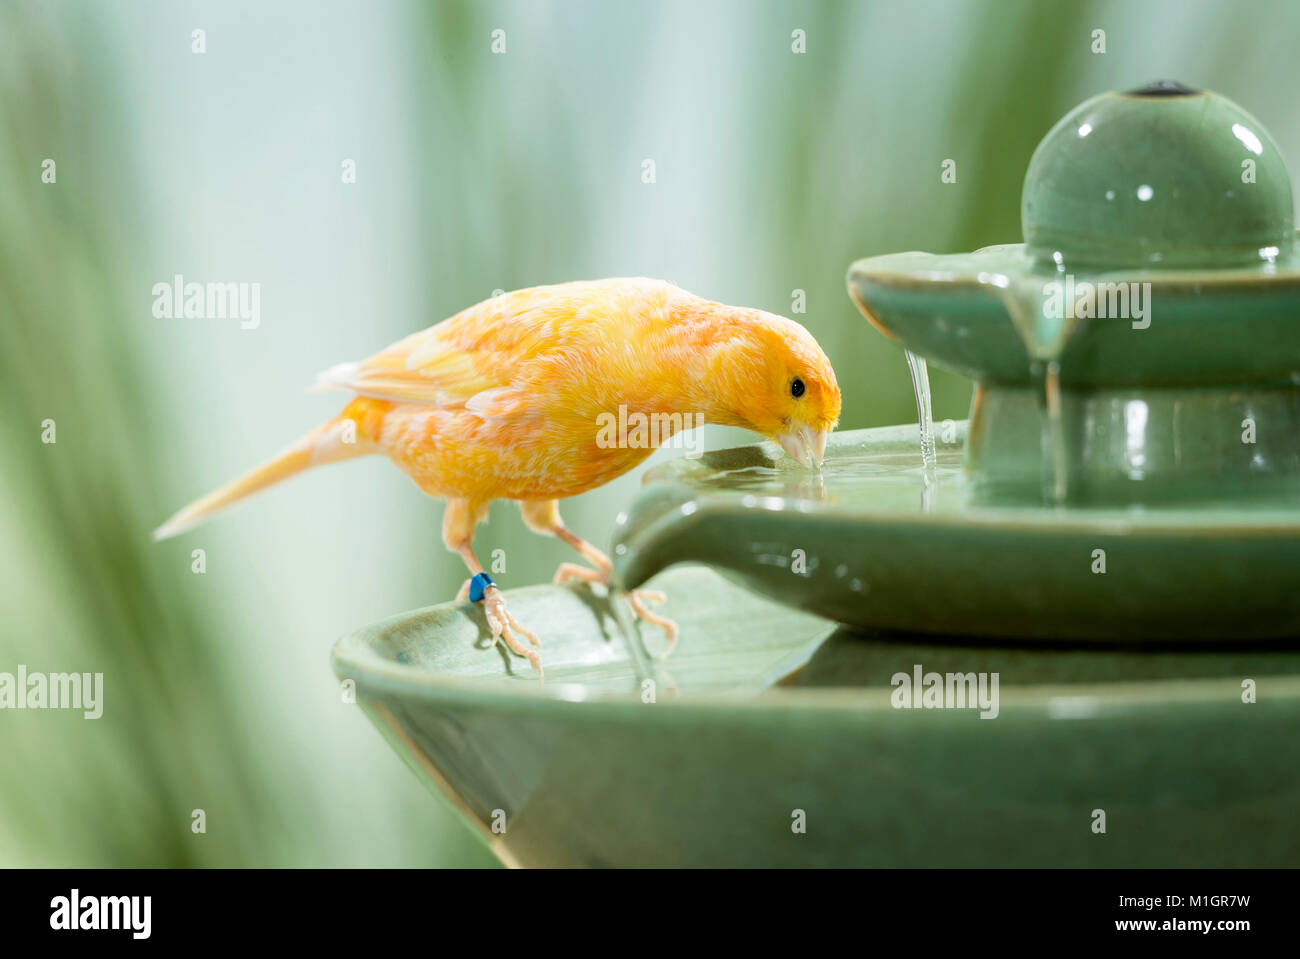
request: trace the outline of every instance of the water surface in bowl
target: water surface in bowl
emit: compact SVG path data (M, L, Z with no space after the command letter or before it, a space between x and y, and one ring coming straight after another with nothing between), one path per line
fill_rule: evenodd
M676 480L699 492L737 495L745 506L793 509L827 507L848 513L893 513L978 518L982 513L1015 514L1025 519L1040 517L1046 521L1093 520L1124 517L1194 523L1198 515L1215 515L1221 522L1223 510L1244 522L1300 521L1300 492L1287 483L1269 493L1242 501L1211 489L1199 498L1122 507L1081 504L1057 505L1033 495L1034 489L1020 484L997 484L970 477L963 468L966 424L947 421L934 425L935 456L933 469L924 468L916 425L869 431L869 438L855 442L857 434L833 437L822 470L813 473L782 457L777 447L763 445L711 453L691 465L670 463L651 474L649 480Z

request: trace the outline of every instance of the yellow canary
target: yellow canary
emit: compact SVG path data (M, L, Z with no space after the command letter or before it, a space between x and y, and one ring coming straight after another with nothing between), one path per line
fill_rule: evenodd
M340 364L321 374L316 387L356 393L341 414L302 438L273 460L179 511L154 533L160 539L179 534L220 510L309 467L371 454L385 454L428 495L445 499L443 543L462 557L472 575L460 592L483 604L492 635L542 672L539 654L520 643L518 633L538 647L538 638L517 622L471 549L472 534L494 499L516 500L530 529L566 541L596 568L565 563L555 579L609 583L610 559L563 526L556 501L595 488L632 469L679 429L703 422L743 427L778 440L787 453L810 467L821 464L827 436L838 420L842 400L831 364L810 333L794 321L765 312L707 301L666 282L633 277L527 288L493 297L392 345L364 362ZM644 606L661 595L642 592L628 596L636 614L676 638L676 626ZM653 442L629 442L609 425L636 417L656 425L649 435Z

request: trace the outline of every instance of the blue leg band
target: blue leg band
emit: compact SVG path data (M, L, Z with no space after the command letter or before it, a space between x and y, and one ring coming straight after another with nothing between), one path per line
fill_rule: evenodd
M487 586L495 585L490 577L485 573L478 573L472 577L470 585L469 597L470 601L476 603L482 600Z

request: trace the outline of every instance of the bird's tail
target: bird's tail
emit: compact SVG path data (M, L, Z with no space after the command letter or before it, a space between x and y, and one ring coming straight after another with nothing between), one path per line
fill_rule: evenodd
M344 413L308 434L273 459L230 483L208 494L180 510L154 532L154 540L166 539L193 528L215 514L277 483L311 467L353 458L376 452L376 448L362 432L362 426L348 414L352 411L351 405Z

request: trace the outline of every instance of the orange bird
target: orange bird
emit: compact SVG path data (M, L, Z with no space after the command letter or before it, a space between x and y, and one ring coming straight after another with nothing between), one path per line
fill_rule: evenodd
M539 638L516 621L472 550L472 535L494 499L516 500L530 529L562 539L595 567L561 564L554 581L577 579L608 584L612 567L607 555L563 526L556 501L601 486L638 465L679 428L703 422L747 428L779 441L786 452L809 467L820 466L828 433L837 422L842 400L831 364L804 327L779 315L707 301L663 281L639 278L576 282L525 289L487 299L426 330L410 335L363 362L340 364L321 374L316 387L356 393L341 413L262 466L181 510L154 533L158 540L184 532L213 514L309 467L372 454L385 454L428 495L446 500L442 537L447 548L461 556L471 573L459 596L482 602L492 635L541 671L540 657L517 634L539 647ZM622 441L609 427L615 417L630 423L637 413L663 427L649 434L654 443ZM677 626L647 609L645 601L663 601L660 594L641 592L628 595L636 616L665 629L671 644Z

